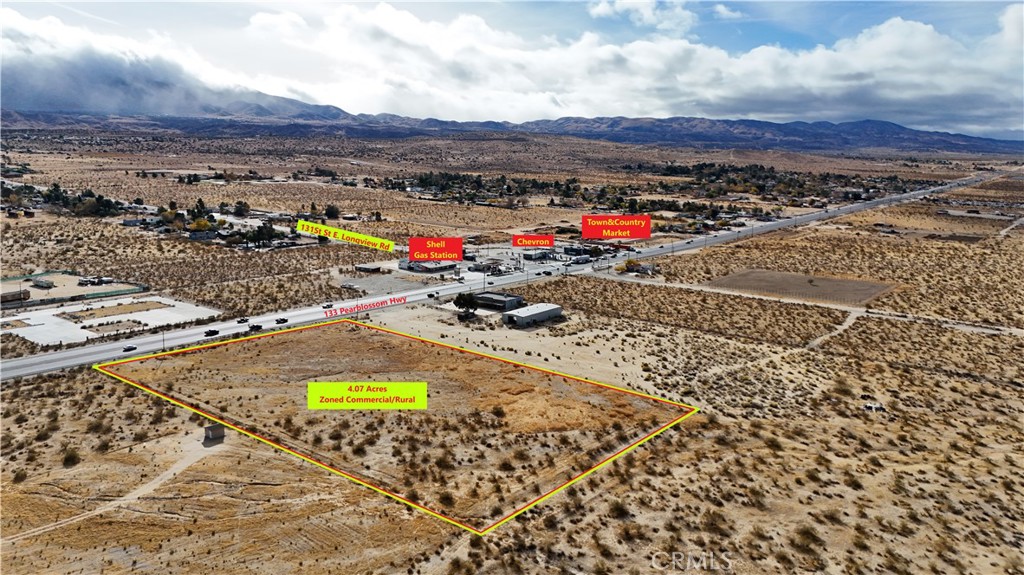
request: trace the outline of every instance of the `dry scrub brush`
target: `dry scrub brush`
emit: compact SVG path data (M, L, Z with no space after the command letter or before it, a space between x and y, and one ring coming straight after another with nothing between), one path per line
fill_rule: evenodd
M109 497L128 491L130 483L110 480L89 482L81 477L65 477L57 471L86 462L126 463L131 457L124 450L143 441L197 426L198 418L189 419L183 410L92 370L81 368L73 370L5 382L2 393L3 413L3 430L0 436L0 455L3 461L4 512L3 523L5 532L27 529L40 522L53 521L54 517L35 513L11 492L11 484L20 470L24 474L16 480L32 486L30 490L49 494L64 507L80 508L94 504L93 498L100 495Z
M196 300L219 308L219 295L229 299L225 304L231 310L273 309L273 302L307 304L352 294L331 287L326 271L356 264L398 257L392 253L340 243L270 251L248 252L176 238L163 238L100 221L63 218L56 223L17 230L3 238L4 257L50 269L72 269L86 275L112 276L118 280L143 283L156 290L170 289L175 293L191 295Z
M953 242L899 239L842 232L820 231L791 238L765 237L692 255L663 258L658 261L668 281L699 283L750 268L897 283L905 287L889 293L872 302L873 307L907 313L1024 328L1024 291L1018 288L1024 284L1024 271L1020 255L1024 250L1024 237L994 238L970 245Z
M43 348L37 344L13 333L2 333L0 336L0 351L2 358L7 359L15 358L27 355L33 355L40 352Z
M1004 220L937 214L940 207L926 203L912 203L888 207L878 210L872 210L849 215L833 221L837 224L853 226L864 231L876 232L875 223L882 223L900 228L950 234L968 234L991 235L1006 227L1010 223Z
M530 301L558 303L570 311L581 310L611 317L642 320L749 341L759 341L793 346L802 345L826 333L845 318L841 312L824 308L665 287L612 281L588 277L571 277L515 289Z
M973 377L978 377L1006 383L1024 381L1024 338L1012 335L986 335L922 323L872 318L861 318L841 334L827 341L822 349L829 352L846 354L866 359Z

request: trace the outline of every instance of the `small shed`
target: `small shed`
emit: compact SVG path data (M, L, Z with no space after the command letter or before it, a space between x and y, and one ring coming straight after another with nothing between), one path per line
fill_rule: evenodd
M204 442L208 442L223 441L225 437L225 426L220 423L214 423L216 424L209 425L204 428Z

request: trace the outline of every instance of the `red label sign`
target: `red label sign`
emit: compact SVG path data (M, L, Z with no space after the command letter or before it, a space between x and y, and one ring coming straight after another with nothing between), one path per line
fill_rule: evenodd
M651 237L651 217L647 215L583 215L582 220L582 238L587 239L647 239Z
M458 261L463 260L463 245L461 237L436 238L422 238L414 237L409 239L409 261L453 260Z
M512 235L512 246L517 248L528 247L554 247L554 235Z

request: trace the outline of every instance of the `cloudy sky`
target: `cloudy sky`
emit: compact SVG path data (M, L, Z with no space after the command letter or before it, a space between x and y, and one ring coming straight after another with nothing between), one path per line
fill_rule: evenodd
M40 87L73 69L79 83L97 70L145 71L145 77L177 85L197 82L216 88L243 87L338 107L352 113L390 113L423 118L523 121L568 116L692 116L790 121L884 119L914 128L1018 139L1024 137L1024 3L952 2L694 2L651 0L596 0L551 2L167 3L5 3L0 10L3 56L0 76L5 96L25 108L25 89L43 99Z

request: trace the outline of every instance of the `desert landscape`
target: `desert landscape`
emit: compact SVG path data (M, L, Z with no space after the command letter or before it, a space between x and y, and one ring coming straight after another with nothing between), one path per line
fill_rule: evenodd
M945 207L922 202L884 208L816 225L659 259L662 276L644 279L609 273L540 280L513 291L565 307L566 322L536 328L509 330L494 315L466 324L434 304L372 312L364 322L697 406L701 412L481 538L231 430L223 444L204 446L201 427L208 421L93 370L81 369L6 382L3 387L3 568L12 572L151 571L187 573L233 561L251 571L459 573L563 572L654 573L676 553L738 573L817 572L1021 572L1020 523L1024 352L1020 254L1024 231L1000 220L938 214ZM610 411L576 412L583 395L552 402L550 384L514 368L474 365L382 336L352 342L350 331L336 330L327 342L308 329L299 341L280 336L120 368L235 419L258 422L260 429L459 517L490 522L585 462L567 454L600 455L652 428L645 411L628 401ZM380 256L358 248L331 245L260 254L258 258L182 240L152 239L104 222L62 217L4 230L5 260L26 271L65 265L136 281L238 314L340 295L323 271ZM302 382L318 374L364 379L391 379L396 370L440 382L436 402L451 394L473 398L446 411L384 417L358 411L347 427L288 405L280 381ZM956 193L978 201L1021 202L1011 189L986 196L996 184ZM319 349L360 349L362 362L340 364ZM305 275L323 282L284 297L285 279ZM979 235L979 241L950 241L933 235ZM92 237L120 251L88 250ZM484 381L497 395L467 392ZM882 234L880 222L902 233Z
M1024 2L814 2L590 0L583 2L6 2L0 8L0 571L6 575L1024 575Z

